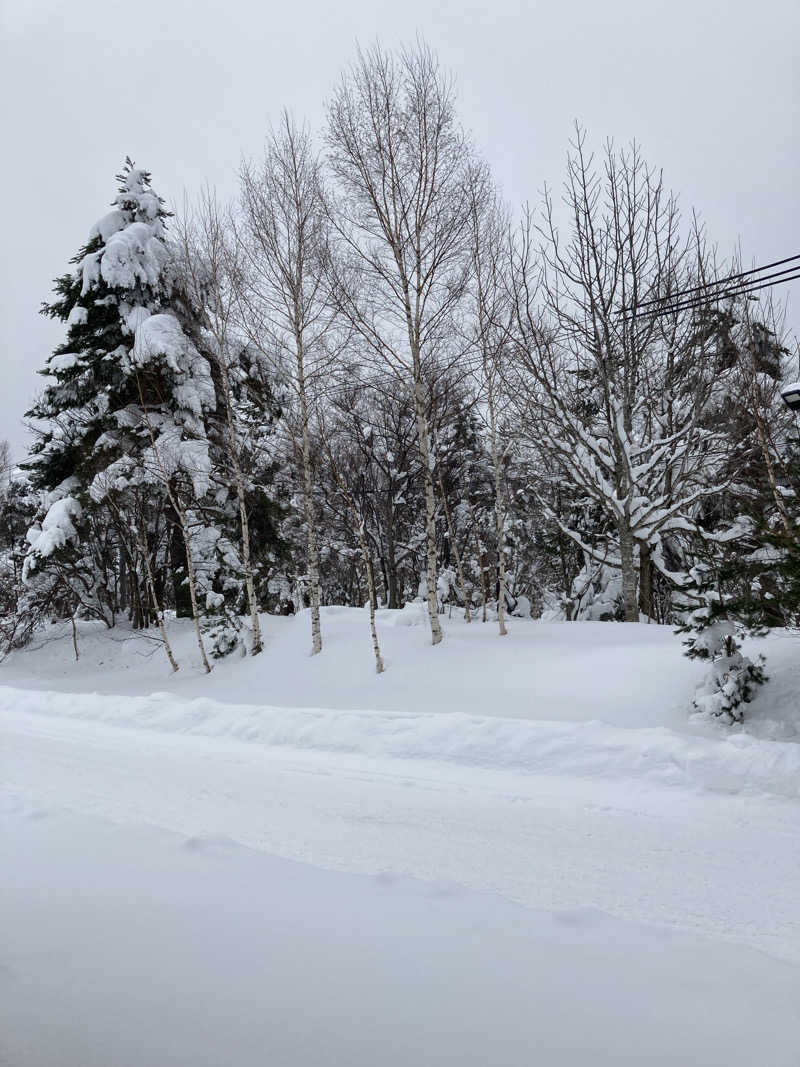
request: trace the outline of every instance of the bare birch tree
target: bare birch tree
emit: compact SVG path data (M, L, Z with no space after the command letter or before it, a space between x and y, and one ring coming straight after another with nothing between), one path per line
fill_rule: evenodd
M471 266L469 253L471 206L475 191L486 184L486 173L456 118L453 83L428 48L421 44L393 55L377 46L359 54L333 95L328 112L329 163L339 191L331 211L342 259L336 261L336 293L340 307L373 359L382 361L412 387L424 484L427 604L433 645L443 640L438 614L435 471L427 414L426 373L430 380L436 354L464 297Z
M303 480L302 488L307 536L308 575L312 625L312 655L321 652L320 596L318 530L314 504L314 478L310 434L310 414L320 375L328 369L329 350L325 343L333 319L324 282L323 262L326 251L326 216L319 163L307 128L298 126L285 111L278 129L270 133L264 157L260 165L246 164L241 169L243 224L241 232L245 269L242 291L243 320L251 339L271 358L279 361L298 401Z

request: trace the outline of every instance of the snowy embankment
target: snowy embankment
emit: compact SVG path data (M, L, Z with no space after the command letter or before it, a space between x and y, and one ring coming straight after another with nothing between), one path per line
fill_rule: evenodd
M449 620L445 644L431 649L420 605L411 605L403 611L378 613L388 670L381 677L374 674L364 611L341 608L324 608L325 649L319 657L309 658L308 618L263 618L268 647L259 658L224 661L208 678L200 672L193 635L187 623L173 624L173 641L183 669L173 676L157 643L134 634L84 626L79 663L72 658L72 643L56 629L33 651L14 655L0 669L0 708L170 733L226 737L263 745L462 764L534 774L643 779L660 784L697 786L719 792L762 792L788 797L800 797L800 744L786 744L783 739L800 740L800 639L787 634L767 642L769 682L748 710L746 728L731 730L691 717L691 697L705 666L685 659L679 639L667 627L597 624L546 624L512 619L512 634L500 640L493 625Z
M792 798L800 797L800 745L760 740L740 731L721 738L685 735L665 728L623 729L600 722L576 723L535 722L508 718L471 716L455 712L447 715L229 705L202 698L178 700L168 692L141 697L29 692L0 687L0 710L99 722L120 727L208 737L227 737L250 743L384 758L444 762L529 774L568 775L590 778L639 779L665 785L697 786L721 792L763 792Z
M195 636L186 620L170 623L173 646L182 669L173 676L156 634L133 633L121 627L109 632L100 624L82 624L79 636L80 661L74 661L69 623L56 626L37 639L34 649L12 655L0 668L0 685L67 691L136 694L166 691L182 697L203 696L224 702L275 706L442 713L457 712L550 721L602 720L617 726L686 728L689 699L704 670L681 655L681 641L666 627L593 623L544 623L513 619L508 637L498 638L496 623L465 625L460 618L444 619L446 641L432 649L423 606L413 603L400 612L379 611L378 626L387 671L379 676L375 673L366 612L357 609L328 607L322 611L324 647L321 655L311 658L308 613L293 618L261 617L267 646L261 656L243 661L234 657L217 664L209 677L201 672Z

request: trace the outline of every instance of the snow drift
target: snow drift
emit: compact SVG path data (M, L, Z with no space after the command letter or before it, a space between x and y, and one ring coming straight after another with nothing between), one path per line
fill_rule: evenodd
M533 774L562 774L591 778L637 778L664 785L698 787L718 792L757 792L792 798L800 796L800 745L764 740L742 733L711 737L684 735L666 728L625 729L594 721L580 723L542 722L462 714L400 713L227 704L204 698L181 700L166 692L144 696L115 696L26 691L0 686L0 711L22 711L33 714L102 722L111 726L210 737L227 737L254 744L357 754L369 757L436 761Z

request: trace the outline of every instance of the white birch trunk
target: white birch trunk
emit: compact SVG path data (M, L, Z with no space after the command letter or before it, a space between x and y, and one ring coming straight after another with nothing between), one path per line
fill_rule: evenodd
M437 579L437 561L435 523L435 501L433 475L427 419L422 394L422 385L417 367L415 367L415 388L414 393L419 447L423 471L425 490L425 520L427 559L427 595L428 611L433 645L440 643L443 635L438 614Z
M382 657L377 633L375 604L376 600L373 565L367 551L365 540L363 536L363 531L359 528L359 537L367 575L370 625L373 648L376 664L376 673L382 673L385 669Z
M496 509L496 534L498 546L498 614L499 636L508 635L505 623L506 595L506 580L504 542L504 520L498 506Z
M170 491L173 505L178 515L186 549L187 573L192 611L199 651L205 672L210 673L212 669L207 656L201 630L196 589L196 578L191 549L189 525L185 510L175 494Z

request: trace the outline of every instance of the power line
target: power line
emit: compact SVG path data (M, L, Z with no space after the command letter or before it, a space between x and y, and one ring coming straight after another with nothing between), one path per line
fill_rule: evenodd
M779 284L784 281L790 281L795 278L800 270L800 264L796 264L794 267L757 277L748 282L738 282L722 290L710 289L705 297L699 295L685 298L679 294L675 294L662 298L662 305L677 308L708 300L718 299L730 294L743 293L767 287L771 284ZM661 310L657 307L650 311L644 310L641 315L656 314Z
M762 266L704 283L660 297L649 299L638 304L635 309L631 307L623 308L619 312L632 311L638 313L640 309L669 300L673 302L680 301L694 293L699 293L721 285L727 286L732 282L754 275L762 275L764 271L800 260L800 253ZM795 266L767 277L776 277L780 274L786 274L799 269ZM753 279L756 281L764 279Z
M655 318L685 310L691 310L706 306L716 301L742 295L746 295L790 281L800 279L800 271L794 268L795 272L788 277L781 277L768 280L753 279L753 283L736 286L725 290L709 292L705 297L697 296L688 300L635 314L634 317L643 318ZM782 275L787 272L777 272ZM760 281L760 284L753 284Z

